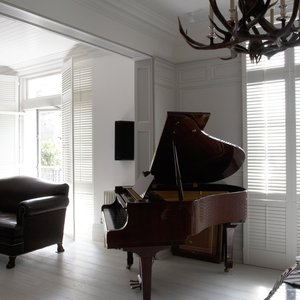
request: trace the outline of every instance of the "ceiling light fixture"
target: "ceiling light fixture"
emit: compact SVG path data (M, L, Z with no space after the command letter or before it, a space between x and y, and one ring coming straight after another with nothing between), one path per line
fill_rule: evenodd
M294 0L291 15L287 16L287 7L285 0L281 0L277 6L278 1L271 3L271 0L238 0L238 6L236 6L235 0L230 0L229 18L224 17L220 11L216 0L209 0L210 4L209 21L210 20L208 37L210 41L209 45L198 42L189 36L187 32L183 28L179 18L179 31L189 45L194 48L200 50L210 50L228 48L231 52L231 56L222 59L231 59L236 57L240 53L248 54L252 63L258 63L262 56L266 56L268 59L279 52L300 45L300 17L296 20L299 9L300 0ZM278 15L276 19L273 18Z

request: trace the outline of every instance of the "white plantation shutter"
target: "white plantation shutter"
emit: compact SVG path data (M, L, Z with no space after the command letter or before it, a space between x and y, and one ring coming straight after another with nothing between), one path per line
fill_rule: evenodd
M19 111L18 92L18 78L15 76L0 75L0 100L1 98L0 107L0 111L17 112Z
M19 155L19 142L20 138L19 129L20 123L22 116L19 112L18 91L18 78L15 76L10 76L0 75L0 138L1 142L0 153L0 177L5 177L20 174L20 167L19 163L21 159Z
M62 70L62 165L64 181L69 184L69 196L70 202L67 211L66 219L65 224L65 232L73 236L75 235L74 210L74 195L73 156L73 60L68 60L70 61L66 62Z
M296 218L297 238L297 254L299 254L300 252L300 79L299 70L297 70L295 82L295 109L296 115L295 119L296 119L295 123L296 131L296 208L297 214ZM300 50L298 46L295 50L295 62L296 64L300 64ZM300 66L296 66L297 69Z
M92 62L87 60L74 62L74 76L73 80L74 84L74 102L73 100L74 108L74 171L75 193L75 211L76 235L78 236L92 239L92 228L94 221L93 169L93 162L92 113L92 93L93 73Z
M285 117L285 80L275 80L269 81L250 83L247 86L247 141L248 171L248 188L250 192L257 192L267 194L273 193L286 194L286 150Z
M246 179L246 186L248 190L248 217L244 232L244 259L246 263L268 267L279 268L284 268L294 261L296 253L296 229L296 217L293 217L295 185L289 180L293 177L296 158L292 156L294 152L291 148L294 143L294 137L289 126L295 126L293 117L290 122L288 116L290 112L287 108L294 109L290 106L295 102L290 98L294 95L286 88L291 86L289 82L291 78L287 70L292 64L286 66L286 52L282 52L269 60L265 60L258 64L252 65L247 59L246 66L246 101L245 106L246 116L245 125L246 131L245 148L247 156L246 165L247 174Z
M93 172L92 163L92 66L76 67L75 64L74 75L74 152L76 169L75 167L75 180L82 183L92 183L92 170Z
M296 110L295 108L296 114L296 159L297 157L296 163L297 183L296 181L297 191L297 195L300 195L300 78L296 78L295 83L295 96L296 100L295 102ZM300 51L298 52L299 54L299 61L300 59ZM298 200L299 202L299 197Z
M285 52L280 52L271 58L270 60L263 56L261 60L258 64L254 63L255 64L251 63L251 62L248 56L246 58L246 65L247 71L269 71L273 69L283 68L285 65Z
M63 166L65 181L71 184L73 193L73 200L68 210L73 215L69 215L69 226L74 225L74 236L79 237L92 238L92 227L94 220L94 206L93 183L93 170L92 115L92 81L93 77L91 61L85 60L83 61L71 61L67 62L63 71L63 92L62 105L63 127Z
M18 114L7 114L0 112L0 138L1 142L0 153L0 177L6 177L15 175L19 175L19 156L18 152L19 146L19 118Z

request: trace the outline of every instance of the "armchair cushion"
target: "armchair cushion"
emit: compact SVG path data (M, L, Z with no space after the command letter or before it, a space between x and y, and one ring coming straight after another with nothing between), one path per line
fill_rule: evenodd
M23 236L23 232L22 227L17 225L16 218L16 214L0 212L0 243L6 242L8 243L16 240Z
M52 196L42 197L31 199L25 200L20 202L17 208L17 223L21 225L25 216L34 215L45 213L57 210L65 209L68 205L69 202L67 197L60 195L56 195L58 196Z

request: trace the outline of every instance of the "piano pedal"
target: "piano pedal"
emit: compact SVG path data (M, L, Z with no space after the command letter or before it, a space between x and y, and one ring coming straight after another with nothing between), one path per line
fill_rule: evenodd
M130 285L131 289L138 289L138 287L141 291L141 283L137 280L130 280Z
M137 276L138 279L136 280L130 280L130 285L131 289L138 289L138 287L141 291L142 287L142 280L140 275Z
M141 284L135 284L137 285L131 284L130 287L131 285L131 289L140 289L141 291Z

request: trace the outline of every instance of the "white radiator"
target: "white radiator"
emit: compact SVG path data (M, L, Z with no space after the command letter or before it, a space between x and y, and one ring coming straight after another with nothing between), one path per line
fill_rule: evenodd
M104 204L112 204L114 202L115 198L115 192L113 191L104 191Z

